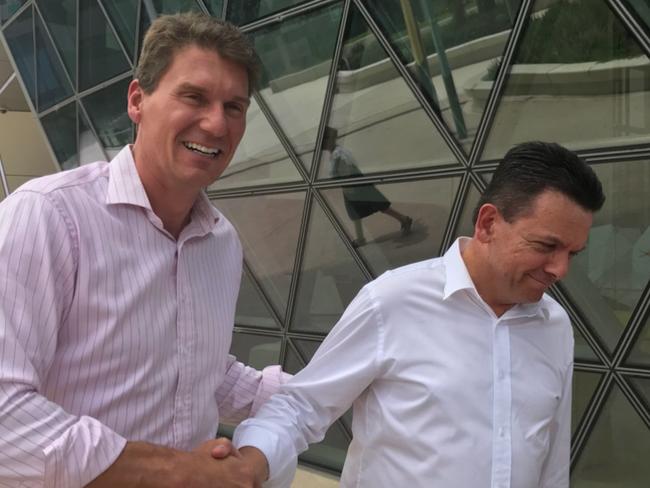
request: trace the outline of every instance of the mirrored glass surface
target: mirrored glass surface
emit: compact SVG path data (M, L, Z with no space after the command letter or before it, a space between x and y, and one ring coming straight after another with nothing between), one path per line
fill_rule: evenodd
M319 178L356 177L372 173L400 169L459 164L404 81L354 5L351 10L335 82L336 87L320 160Z
M100 140L109 157L114 157L122 148L126 144L130 143L132 129L131 122L125 109L127 90L130 79L124 79L105 88L84 97L82 102Z
M456 238L461 236L472 237L474 233L473 213L476 206L477 205L481 195L478 189L473 182L470 182L469 189L464 201L462 210L456 226L455 235Z
M279 326L274 319L272 314L267 307L257 288L248 273L244 270L242 274L242 281L238 297L235 320L236 325L242 327L254 327L270 329L279 329Z
M572 149L606 147L650 141L650 110L650 61L634 39L604 2L581 0L549 3L537 0L512 67L482 156L483 160L499 158L514 144L533 139L555 141Z
M650 201L647 197L650 192L650 161L632 161L593 165L594 169L602 183L604 192L607 198L602 209L595 214L586 249L574 258L568 275L562 282L571 298L610 352L616 344L642 292L650 278L650 257L647 253L650 249Z
M446 228L452 204L458 190L460 177L454 178L420 180L412 182L385 184L366 184L323 190L322 194L358 250L362 254L376 277L387 270L409 263L438 256L443 235Z
M50 33L67 69L68 74L75 84L76 80L76 47L77 13L77 0L60 0L56 2L45 0L37 0L37 4Z
M650 430L629 403L617 386L615 385L592 431L571 475L571 488L592 488L596 486L604 488L645 488L650 477L650 465L647 454L650 450Z
M292 331L327 333L340 317L344 310L367 280L345 245L342 239L332 226L318 202L313 200L302 265L300 272L294 314L291 326Z
M515 19L521 0L464 1L447 1L441 2L414 0L367 0L366 3L402 60L433 103L438 106L445 121L468 153L496 75L496 69Z
M253 32L251 36L262 64L262 72L258 92L268 106L289 139L296 153L306 168L310 168L336 40L341 17L341 5L337 3L328 7L314 11L304 15L290 18L278 24Z
M212 15L218 17L222 18L223 8L223 0L203 0L206 6Z
M33 105L36 107L36 87L35 64L33 33L33 19L32 8L28 7L4 29L3 33L17 66L20 75L25 85Z
M96 0L87 0L80 3L79 40L79 90L82 91L129 70L130 66L116 38Z
M572 415L572 433L575 433L590 402L603 375L599 373L580 371L574 371L573 380Z
M64 170L73 168L79 165L77 142L77 107L75 102L73 102L53 111L41 118L41 123L54 152L61 167Z
M2 0L0 3L0 23L3 23L8 20L11 16L15 14L18 10L27 0Z
M137 21L138 3L131 0L101 0L112 23L132 59L134 57L135 41L135 36Z
M267 366L272 365L279 364L282 340L281 337L249 333L237 331L233 333L233 338L230 351L238 360L256 369L262 369Z
M626 377L632 384L636 392L640 394L641 397L647 408L650 408L650 378L632 377Z
M106 160L106 156L102 147L89 125L84 114L80 111L78 116L79 118L79 160L81 165L97 161L102 161Z
M37 15L35 18L35 28L37 80L38 110L42 111L47 109L66 98L72 95L72 88L51 42L45 31L43 23Z
M632 366L641 366L650 367L650 316L648 316L642 329L626 361L627 365Z
M158 15L165 14L172 14L180 12L193 11L202 11L195 0L153 0L150 2L154 5L155 10Z
M244 136L232 160L224 172L213 184L209 186L209 190L219 190L276 183L284 183L302 181L302 177L255 100L251 98L251 103L247 112L246 129Z
M229 21L237 25L243 25L254 21L260 18L290 7L306 2L308 0L240 0L228 2L227 17Z
M646 0L623 0L638 16L642 23L646 28L646 30L650 32L650 3Z
M600 361L595 353L587 341L584 336L577 327L573 324L574 338L575 342L574 349L574 355L575 359L583 362L596 363L600 363Z
M290 193L219 199L214 201L214 205L233 223L237 230L243 245L245 258L253 274L281 318L285 316L304 205L305 192Z

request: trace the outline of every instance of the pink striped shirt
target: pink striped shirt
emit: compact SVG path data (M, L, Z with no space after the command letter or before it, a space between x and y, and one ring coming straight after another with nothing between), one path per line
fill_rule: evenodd
M128 438L188 450L215 436L219 420L235 423L255 412L285 378L277 366L260 372L243 365L228 354L242 267L242 248L232 224L202 194L192 209L191 221L176 241L153 212L134 165L130 149L126 146L111 163L100 162L28 182L0 204L0 486L49 487L80 487L91 481L115 461Z

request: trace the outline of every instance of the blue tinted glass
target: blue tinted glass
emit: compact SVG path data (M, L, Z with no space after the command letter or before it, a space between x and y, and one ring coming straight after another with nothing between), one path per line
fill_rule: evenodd
M76 35L77 13L77 4L76 0L61 0L57 2L53 2L50 0L37 0L37 4L44 20L56 46L60 53L68 73L74 81L76 78Z
M67 97L72 96L72 88L68 79L65 74L63 67L39 17L36 15L35 22L36 56L37 74L38 110L42 111L54 105Z
M104 0L103 3L112 23L131 57L133 57L135 46L135 36L137 20L137 14L138 2L131 0Z
M36 106L36 92L35 67L33 33L32 9L28 8L17 18L9 25L4 29L4 35L14 58L19 72L28 92L34 106Z
M27 0L0 0L0 22L4 22L10 18Z
M41 119L42 126L46 133L53 150L62 169L69 169L78 166L77 135L77 116L76 103L72 102L65 106L48 114Z

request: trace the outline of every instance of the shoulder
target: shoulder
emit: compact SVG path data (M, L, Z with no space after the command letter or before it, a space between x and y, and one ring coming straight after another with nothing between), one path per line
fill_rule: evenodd
M440 292L444 289L445 272L443 258L433 258L402 266L385 272L366 286L371 295L378 298L383 302L390 301L395 299L400 300L407 296L411 297L422 294L428 294Z
M32 179L16 189L14 193L28 193L44 195L52 195L66 191L71 189L90 185L100 179L108 177L108 173L109 163L103 161L89 164L74 169L61 172Z

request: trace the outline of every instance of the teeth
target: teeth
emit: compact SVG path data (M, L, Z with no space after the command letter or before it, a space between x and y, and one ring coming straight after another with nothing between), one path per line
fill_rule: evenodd
M220 153L220 149L206 147L196 143L190 142L184 142L185 147L189 149L209 156L216 157Z

